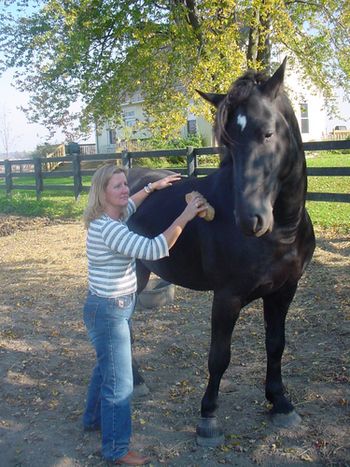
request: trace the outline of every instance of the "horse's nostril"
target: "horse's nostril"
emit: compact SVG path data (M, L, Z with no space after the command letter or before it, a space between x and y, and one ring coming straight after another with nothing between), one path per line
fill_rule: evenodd
M259 237L266 233L267 229L269 228L269 224L266 219L262 213L257 213L253 211L247 213L247 210L235 210L235 218L237 223L245 234L249 236L251 235Z
M263 221L262 216L261 216L258 214L254 216L255 223L254 224L254 233L256 233L260 232L263 227Z
M260 236L259 234L263 233L264 225L263 217L260 215L256 214L248 217L245 224L245 229L247 233L248 231L251 235Z

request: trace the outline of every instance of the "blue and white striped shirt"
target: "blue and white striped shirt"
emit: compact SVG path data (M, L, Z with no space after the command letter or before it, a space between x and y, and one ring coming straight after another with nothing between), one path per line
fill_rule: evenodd
M104 214L99 218L91 222L88 229L87 238L88 275L89 289L93 294L104 297L112 298L133 293L137 291L136 268L135 259L156 260L169 255L167 242L163 233L152 239L131 232L125 222L137 210L133 201L129 199L126 218L121 221L117 221Z

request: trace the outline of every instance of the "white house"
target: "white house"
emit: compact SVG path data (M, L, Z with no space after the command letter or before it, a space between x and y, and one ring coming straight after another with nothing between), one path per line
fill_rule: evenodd
M118 127L105 123L103 127L100 131L96 131L96 147L97 153L112 153L122 149L126 148L128 142L134 140L150 138L150 133L147 131L136 131L136 125L138 121L144 121L145 117L142 108L143 99L140 92L133 94L130 99L121 105L122 109L122 115L123 125Z
M308 85L300 79L296 73L292 72L289 67L286 74L285 85L299 123L303 141L320 140L324 139L327 135L327 117L324 108L324 101L321 95L316 91L312 91L312 86ZM145 116L142 109L143 98L140 92L134 94L129 100L122 104L122 113L123 125L116 128L106 123L100 132L96 132L96 146L98 154L115 152L132 147L133 143L137 141L149 138L151 135L148 130L137 130L137 122L145 122ZM182 129L182 136L185 137L191 134L201 134L204 146L211 146L215 145L212 128L211 124L202 117L189 113L187 123Z
M111 153L132 147L134 142L150 138L151 134L149 130L145 129L138 129L138 122L144 122L146 118L143 112L142 105L143 101L140 93L137 93L121 105L123 125L116 127L107 123L106 122L100 131L96 131L96 143L97 153L101 154L106 153ZM213 132L211 124L202 117L188 113L187 123L181 130L181 136L186 137L192 134L201 134L204 145L213 146Z
M327 137L327 117L324 100L321 94L311 84L304 81L299 77L297 72L288 69L285 78L285 88L291 102L298 121L303 141L318 141Z

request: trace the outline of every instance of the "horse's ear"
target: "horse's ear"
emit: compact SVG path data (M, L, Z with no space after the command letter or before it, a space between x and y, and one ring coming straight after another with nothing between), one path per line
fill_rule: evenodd
M201 91L197 90L196 91L197 93L206 100L210 103L214 105L216 107L218 107L221 102L223 101L226 96L226 94L225 94L205 93Z
M262 89L263 93L269 96L273 99L276 98L276 97L280 90L282 85L283 85L285 70L287 61L287 57L285 57L285 58L280 66L273 75L262 87Z

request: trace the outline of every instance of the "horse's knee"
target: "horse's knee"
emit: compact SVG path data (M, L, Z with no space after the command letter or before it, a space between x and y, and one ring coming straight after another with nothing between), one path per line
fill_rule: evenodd
M228 351L218 353L214 352L210 352L208 362L208 366L209 372L211 377L216 377L221 378L221 377L228 367L230 362L230 350L226 350Z

